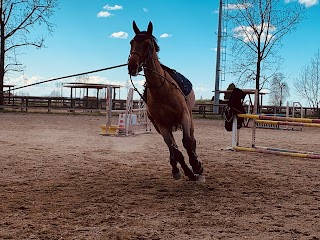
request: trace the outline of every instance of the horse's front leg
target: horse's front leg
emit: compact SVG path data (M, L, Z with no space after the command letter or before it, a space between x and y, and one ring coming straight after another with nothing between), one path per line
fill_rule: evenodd
M177 166L177 163L179 163L183 169L184 173L189 179L193 181L197 180L198 176L193 173L193 172L188 166L185 162L182 154L179 150L172 134L172 132L166 129L162 129L160 128L161 135L163 136L164 140L167 145L169 149L170 155L170 163L172 167L172 172L173 178L177 180L181 178L181 175L179 170Z
M175 180L179 180L181 177L180 171L177 165L177 160L175 158L173 148L169 147L167 148L169 148L170 156L170 164L172 167L172 175Z
M196 153L196 141L194 137L194 127L191 115L190 117L185 117L183 121L182 120L183 132L183 145L187 152L189 157L189 162L192 167L194 173L197 174L201 175L203 172L203 166Z

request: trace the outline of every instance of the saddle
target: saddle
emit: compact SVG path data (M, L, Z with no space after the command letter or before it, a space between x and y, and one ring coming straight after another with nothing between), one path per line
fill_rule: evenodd
M192 88L193 87L191 82L184 76L180 73L175 70L168 67L162 64L161 65L161 66L163 69L164 70L169 73L169 74L177 83L184 94L186 97L191 92Z

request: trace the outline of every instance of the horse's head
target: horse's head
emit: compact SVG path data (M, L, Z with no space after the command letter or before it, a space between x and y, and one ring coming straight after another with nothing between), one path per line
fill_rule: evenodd
M150 59L152 55L154 50L157 52L159 51L159 46L157 45L156 38L152 35L153 27L152 23L150 21L148 25L147 31L140 31L135 22L134 20L133 22L133 29L135 33L136 34L134 38L130 41L131 47L130 53L128 61L128 70L129 74L134 76L138 75L139 71L141 71L141 67Z

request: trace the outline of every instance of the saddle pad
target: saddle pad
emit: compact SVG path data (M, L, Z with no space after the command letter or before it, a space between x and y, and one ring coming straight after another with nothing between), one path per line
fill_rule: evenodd
M162 64L161 63L161 67L170 74L170 75L178 84L180 88L185 95L186 97L191 92L192 88L192 83L184 76L175 70L168 67Z

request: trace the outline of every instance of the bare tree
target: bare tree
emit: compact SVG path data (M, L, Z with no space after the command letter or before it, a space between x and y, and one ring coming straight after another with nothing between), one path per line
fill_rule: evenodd
M60 91L55 89L56 90L51 91L50 95L48 96L55 97L60 97Z
M317 111L318 116L320 112L319 110L320 98L320 49L319 49L311 60L309 65L306 66L302 68L301 72L298 78L295 80L294 85L296 91L299 96L307 100L310 107L315 108Z
M86 75L88 74L83 74L83 75L76 77L76 82L81 83L88 83L90 80L90 76Z
M232 54L235 60L235 64L232 71L239 76L239 78L246 82L255 81L255 89L260 91L269 78L267 73L271 73L276 71L275 64L279 65L277 53L277 49L281 44L281 39L287 34L296 28L297 24L302 20L305 7L299 3L281 0L234 0L227 6L230 10L228 15L228 19L231 24L232 32Z
M76 77L76 82L79 83L88 83L90 80L90 76L86 75L88 74L83 74L83 75ZM81 97L83 94L83 98L85 96L85 92L84 88L82 92L81 90L82 90L80 87L79 93ZM88 92L88 89L87 90Z
M286 81L285 76L281 73L278 73L274 74L271 80L269 90L270 88L269 102L274 105L277 106L282 106L285 99L289 97L290 95L290 89Z
M44 45L44 36L37 36L34 38L30 33L36 29L37 27L52 33L52 29L53 25L49 22L49 20L53 13L54 9L57 5L57 0L0 0L0 106L4 105L3 92L3 86L5 74L6 74L10 71L22 71L22 64L19 62L17 57L23 47L33 46L31 47L42 48Z
M56 92L59 93L54 96L62 97L63 95L63 83L61 82L55 82L55 85L56 89L52 92L56 91ZM52 93L50 94L52 97Z

